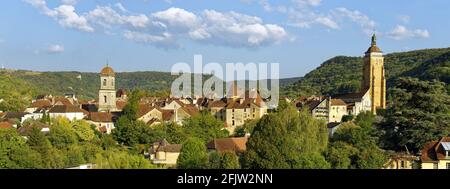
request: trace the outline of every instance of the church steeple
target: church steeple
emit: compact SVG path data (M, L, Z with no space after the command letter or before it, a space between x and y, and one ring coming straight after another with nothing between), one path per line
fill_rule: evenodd
M371 45L366 52L364 57L363 74L362 86L360 87L365 91L369 90L371 101L371 109L374 114L377 109L386 109L386 82L384 72L384 58L382 52L377 45L376 33L373 33L371 40Z

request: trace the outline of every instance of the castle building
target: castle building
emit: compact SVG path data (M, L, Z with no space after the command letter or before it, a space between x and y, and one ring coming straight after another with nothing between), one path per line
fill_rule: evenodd
M115 80L115 73L113 69L107 65L107 66L102 69L100 73L100 86L98 102L98 111L101 112L110 112L117 111L116 105L116 101Z
M377 109L386 109L386 82L384 68L384 59L383 54L379 47L377 46L376 41L376 37L375 33L372 37L371 47L365 52L363 70L363 78L361 87L362 91L368 91L371 99L371 111L375 114Z

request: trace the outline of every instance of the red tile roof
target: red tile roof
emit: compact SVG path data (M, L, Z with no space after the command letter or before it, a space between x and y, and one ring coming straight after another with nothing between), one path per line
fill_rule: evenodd
M0 129L5 129L14 128L12 124L10 122L4 121L2 122L0 122Z
M446 154L441 144L441 142L450 142L450 137L443 137L438 141L433 141L426 143L421 151L421 161L424 162L432 162L444 159L446 159Z
M89 118L91 121L98 122L112 122L112 117L113 117L111 113L105 112L91 112L89 116Z
M127 102L128 101L121 100L117 100L116 103L116 108L120 110L121 110L126 106Z
M43 100L37 100L31 104L31 107L34 108L46 108L51 106L52 105L50 101L46 99L41 99Z
M347 104L341 99L331 99L331 105L334 106L346 106Z
M82 109L77 106L73 105L54 105L49 111L49 113L72 113L81 112L85 114L86 114L87 111Z
M218 152L228 151L232 151L236 153L240 153L245 151L246 149L246 144L248 140L248 138L246 137L235 137L231 138L228 138L214 139L207 144L207 148L213 150L220 151Z

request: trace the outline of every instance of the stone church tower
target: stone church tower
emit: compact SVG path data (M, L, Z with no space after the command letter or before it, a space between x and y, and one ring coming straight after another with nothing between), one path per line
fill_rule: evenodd
M361 90L365 91L369 90L370 96L372 103L371 111L375 114L377 109L386 109L386 82L384 68L384 58L382 52L378 46L377 48L376 39L375 33L372 37L371 47L365 52L363 70L363 78Z
M110 112L115 111L117 110L116 105L116 101L115 80L115 73L113 69L107 65L107 66L102 69L100 73L100 86L98 104L99 104L98 109L99 112Z

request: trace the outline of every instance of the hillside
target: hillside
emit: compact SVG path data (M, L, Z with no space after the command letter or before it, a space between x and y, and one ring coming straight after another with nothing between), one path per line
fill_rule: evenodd
M91 99L92 98L96 98L98 94L98 90L100 86L98 73L66 72L36 72L20 70L16 71L0 71L0 74L4 76L10 76L10 78L16 78L25 82L34 87L34 94L47 94L62 95L65 93L75 93L78 97ZM154 91L161 91L170 89L172 81L176 79L179 76L173 76L168 72L160 72L146 71L144 72L122 72L116 73L116 88L129 89L139 88ZM299 78L280 79L280 85L285 86L293 83L299 79Z
M297 82L291 85L284 87L282 91L282 95L293 96L319 94L333 94L359 91L362 75L363 57L357 57L337 56L326 61L317 68L307 74ZM450 48L443 48L439 49L430 49L411 51L407 52L393 53L385 55L385 72L389 88L397 78L408 76L428 80L437 79L447 84L450 82ZM446 88L449 89L448 84Z

